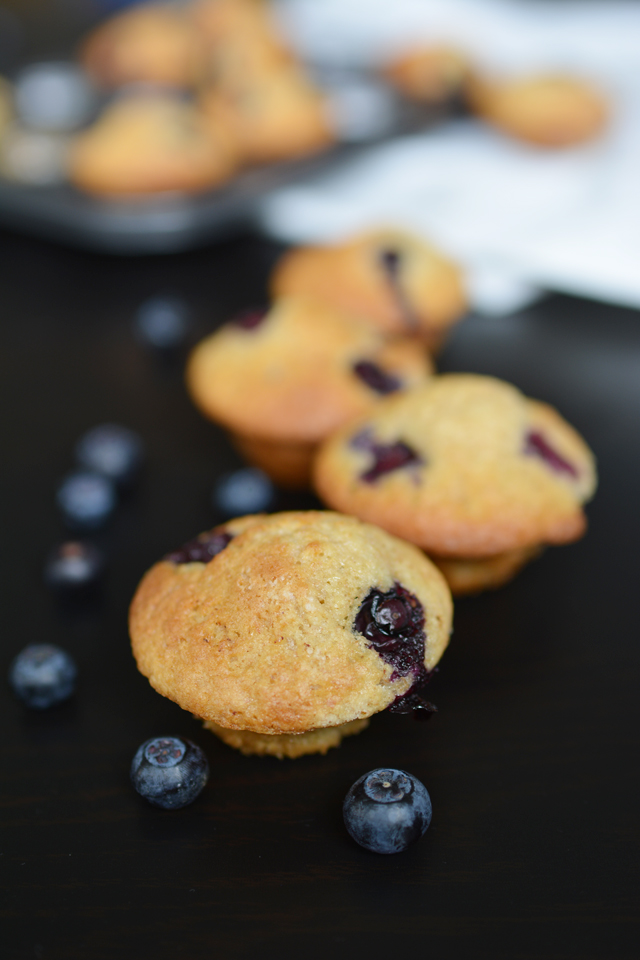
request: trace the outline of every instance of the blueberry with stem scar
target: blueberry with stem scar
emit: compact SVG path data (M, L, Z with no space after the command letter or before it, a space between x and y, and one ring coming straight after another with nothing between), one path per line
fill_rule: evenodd
M203 789L209 777L209 764L201 748L186 738L172 737L157 737L147 741L140 746L133 759L130 772L131 781L136 791L153 805L165 809L179 809L193 802Z
M343 806L343 817L346 828L350 835L359 845L372 852L383 854L391 854L400 852L424 835L430 824L432 816L432 804L428 793L421 781L407 772L391 768L379 768L364 775L355 782L347 793Z
M31 709L46 709L69 698L74 691L77 672L76 664L67 652L52 644L34 644L27 647L18 654L10 667L9 680L16 695Z

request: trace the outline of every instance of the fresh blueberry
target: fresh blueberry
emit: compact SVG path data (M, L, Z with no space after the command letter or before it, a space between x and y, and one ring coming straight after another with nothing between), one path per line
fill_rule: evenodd
M243 468L222 477L215 486L213 497L214 504L225 516L234 517L263 512L268 510L274 499L274 487L268 476L261 470L254 468Z
M115 486L106 476L89 471L79 471L67 476L58 489L56 499L66 521L70 526L80 529L94 529L103 525L109 518L115 509L117 501Z
M421 782L409 773L391 768L379 768L366 774L354 783L348 792L343 805L343 816L347 831L358 844L375 853L388 854L401 852L425 833L431 823L432 807L428 792Z
M571 463L564 458L551 446L542 433L535 431L530 431L525 438L524 451L525 455L536 456L543 460L554 471L558 473L566 473L575 479L578 475L578 471L574 464Z
M397 391L401 388L402 384L401 380L397 377L388 373L371 361L361 361L354 364L353 369L355 374L366 384L376 392L382 395L386 395Z
M104 559L102 553L93 545L85 542L77 541L68 541L58 546L50 555L46 563L44 573L45 582L50 586L58 589L71 590L80 589L96 583L102 573L104 566Z
M75 448L76 459L83 468L103 475L119 485L125 485L133 480L140 467L143 456L143 446L140 437L130 429L116 424L105 424L93 428L81 437Z
M203 789L209 777L209 764L202 749L188 739L176 737L158 737L148 740L139 747L133 759L130 772L131 781L137 792L155 806L167 809L178 809L192 803Z
M184 301L171 297L154 297L145 301L138 309L134 323L136 332L140 339L159 350L173 350L182 344L186 336L189 324L189 309Z
M74 661L68 653L54 645L46 644L28 645L14 660L10 668L9 681L16 694L28 707L36 709L46 709L69 698L74 691L77 669Z
M22 70L15 79L15 105L18 116L25 124L36 129L57 132L73 131L89 119L95 107L96 95L86 75L78 66L70 62L44 62L29 65Z
M165 560L177 564L196 562L207 563L225 549L234 537L220 526L211 531L202 534L166 556Z

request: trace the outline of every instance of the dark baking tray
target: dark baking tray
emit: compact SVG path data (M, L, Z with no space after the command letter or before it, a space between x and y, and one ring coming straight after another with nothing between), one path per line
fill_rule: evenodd
M190 305L194 340L246 305L264 300L268 272L280 249L250 235L173 257L116 258L83 253L0 232L0 379L2 471L0 475L2 620L0 671L27 642L48 640L69 649L79 663L80 683L74 700L47 714L31 714L0 688L0 953L4 960L220 960L431 957L462 960L638 960L640 687L638 588L640 453L640 313L558 296L517 315L498 319L471 317L457 328L439 361L442 369L492 373L557 406L588 440L598 456L601 486L589 510L590 529L583 541L548 551L502 590L457 602L453 639L429 691L440 712L426 724L383 713L369 729L326 755L289 762L245 757L224 746L177 706L157 695L135 668L127 638L127 607L140 576L158 557L218 521L210 497L215 479L241 462L222 431L205 421L188 402L183 385L183 358L151 354L135 337L131 324L139 302L158 293L181 297ZM65 534L54 504L55 485L72 464L72 446L84 429L105 421L121 422L140 432L148 451L145 474L100 540L110 559L104 592L83 605L58 605L42 583L42 565L51 545ZM351 842L341 823L341 802L352 781L373 767L389 764L422 778L432 795L435 819L425 838L404 854L388 857L369 854ZM169 814L150 807L129 786L128 769L135 749L147 737L174 733L191 737L207 751L213 773L207 789L191 807ZM280 495L278 508L314 505L312 497Z

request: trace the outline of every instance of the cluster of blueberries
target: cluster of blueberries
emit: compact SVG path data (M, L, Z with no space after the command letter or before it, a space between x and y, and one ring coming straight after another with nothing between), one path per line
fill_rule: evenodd
M90 533L104 526L115 511L120 495L134 483L143 461L143 444L137 434L121 425L105 424L91 429L79 439L75 449L77 469L65 478L57 490L56 500L67 526L80 534ZM358 844L377 853L397 853L422 836L431 822L431 800L423 784L409 773L385 767L365 774L351 786L343 805L344 822L349 833ZM203 750L188 739L177 737L155 737L140 745L133 759L129 776L136 791L155 806L168 810L182 808L195 800L207 783L210 768ZM10 666L9 679L14 692L28 708L45 710L68 699L74 691L78 669L71 655L53 644L32 644L20 652ZM96 583L104 570L104 556L96 546L82 539L64 542L52 552L45 566L45 582L58 591L77 593ZM273 505L276 493L270 480L260 469L244 468L222 476L213 489L213 506L226 518L268 511ZM180 302L157 297L144 303L136 316L136 332L147 344L160 350L173 350L182 342L186 328L186 314Z

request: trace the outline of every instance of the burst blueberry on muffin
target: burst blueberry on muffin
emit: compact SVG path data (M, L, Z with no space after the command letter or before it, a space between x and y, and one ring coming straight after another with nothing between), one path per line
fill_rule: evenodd
M474 375L452 374L433 378L426 386L380 402L372 414L342 429L321 447L315 466L315 485L321 497L332 507L373 522L423 548L441 568L455 595L502 584L545 545L566 543L580 538L587 526L582 506L592 496L596 483L594 457L580 436L551 406L524 397L514 386L492 378Z
M130 624L133 651L139 668L156 690L199 718L224 741L244 752L292 757L325 751L345 737L363 729L372 715L387 708L400 713L432 710L422 691L448 642L452 615L451 595L441 574L419 550L376 527L339 514L313 511L240 518L199 537L157 563L143 578L131 605Z
M231 430L242 453L279 483L302 487L309 482L313 452L320 441L351 418L367 413L384 395L423 383L431 372L431 363L420 343L410 338L388 338L367 326L305 298L290 298L278 302L267 312L253 311L242 315L201 342L192 353L187 367L187 385L192 398L205 415Z
M512 137L543 147L567 147L593 139L601 133L608 119L609 108L602 94L585 81L565 75L537 75L513 80L494 81L476 77L469 87L469 101L472 108L481 118Z
M396 229L381 229L364 233L345 242L331 246L298 248L285 255L275 269L271 282L273 296L304 295L361 318L385 333L409 333L420 336L431 350L439 347L449 328L466 313L467 301L460 269L432 246L414 235Z

